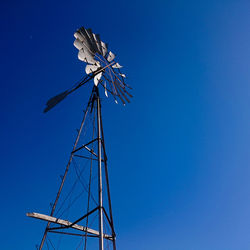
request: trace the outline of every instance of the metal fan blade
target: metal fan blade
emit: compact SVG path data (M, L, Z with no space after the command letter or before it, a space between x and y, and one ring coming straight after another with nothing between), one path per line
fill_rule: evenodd
M122 82L113 70L113 72L115 77L115 80L118 85L119 83L119 85L122 89L128 96L132 98L133 96L127 91L125 87L127 87L131 89L133 89L126 84L125 83L123 77L122 78ZM121 75L121 73L118 74ZM125 76L124 73L123 75Z
M125 93L130 97L132 98L134 96L132 95L127 91L125 87L120 84L120 85ZM126 86L127 86L127 85L126 84Z
M86 74L89 74L94 72L98 70L98 68L101 68L99 66L95 65L86 65L85 70Z
M97 45L95 40L91 29L88 29L86 30L91 41L93 47L95 51L96 52L94 53L99 52L98 49Z
M86 39L87 45L91 52L94 54L96 53L95 48L93 46L92 41L91 41L87 32L85 28L83 27L79 29L78 32Z
M104 58L105 57L107 53L108 49L108 48L107 44L101 41L102 50L102 54Z
M126 75L121 73L119 73L120 76L124 78L126 78Z
M113 82L112 76L109 77L111 77L111 81L108 77L106 77L105 73L103 76L107 82L108 82L110 86L112 91L111 92L114 96L118 94L117 93L115 86Z
M83 44L79 44L81 43L75 41L74 44L75 47L80 50L80 49L84 47L86 49L90 52L88 53L94 54L91 49L91 47L88 42L84 35L81 33L79 32L81 31L78 31L74 33L74 38L75 36L76 40L78 40Z
M122 66L118 63L116 63L112 65L112 68L118 68L116 69L121 68L124 66Z
M130 97L133 98L133 94L132 96L125 88L123 88L124 92Z
M104 82L104 86L105 92L106 97L108 98L108 95L106 86L106 82Z
M94 76L94 82L95 86L97 86L99 82L100 81L102 76L102 72L98 73L98 74Z
M84 49L82 50L87 51L87 53L93 57L95 56L95 54L92 50L90 46L85 37L84 36L82 42L81 40L77 38L74 43L74 46L79 50ZM79 42L80 40L80 44Z
M126 91L125 88L126 87L130 89L133 89L127 84L126 84L123 77L120 79L112 69L111 69L114 74L115 78L120 82L122 87L127 94L131 97L134 97ZM121 74L121 76L124 75L124 76L126 75L122 74L121 73L120 69L118 69L119 73L120 76ZM123 85L125 86L122 86Z
M65 97L70 93L67 91L64 92L48 100L46 104L46 108L44 109L44 113L45 113L55 106L64 99L65 99Z
M114 82L117 88L122 95L126 100L129 104L130 103L129 99L127 97L124 93L120 86L119 87L119 83L115 80Z
M110 89L109 91L113 97L115 101L116 104L118 104L118 102L116 98L116 95L112 92L115 91L111 89L113 89L112 84L113 86L113 82L111 85L111 83L108 79L107 81L110 86L111 91ZM105 75L104 76L105 78Z
M93 56L89 53L88 52L87 50L81 49L80 51L79 49L78 58L78 59L87 63L94 64L96 63L96 61Z
M84 46L82 42L77 38L74 42L75 43L73 43L75 47L79 50L81 50Z
M77 30L74 34L74 36L75 38L80 40L82 43L84 40L84 38Z
M124 80L122 77L122 82L116 75L115 73L115 79L116 77L115 81L119 80L118 81L120 82L117 82L122 89L128 96L132 98L133 97L126 89L126 87L131 88L126 84L125 84Z
M117 96L119 97L125 107L126 103L119 93L117 91Z
M101 43L100 36L99 34L93 34L94 38L98 48L100 56L101 55L103 54L102 47Z
M107 57L107 61L110 62L113 60L114 60L115 56L115 54L110 51Z
M112 81L115 91L116 91L115 95L119 97L123 104L124 106L126 104L124 100L119 93L116 87L116 84L113 82Z

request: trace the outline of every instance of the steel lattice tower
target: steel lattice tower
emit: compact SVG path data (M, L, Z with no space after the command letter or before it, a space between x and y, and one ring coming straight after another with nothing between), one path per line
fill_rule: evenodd
M107 160L104 137L101 109L101 101L99 93L99 86L104 87L106 97L110 92L117 104L117 96L125 106L125 100L129 102L128 98L133 96L127 92L127 88L131 88L124 82L125 74L121 73L120 68L122 67L119 63L114 61L115 56L111 51L108 53L107 45L100 40L100 36L92 33L91 29L86 29L82 27L74 33L75 39L74 46L79 50L78 58L87 64L85 70L87 74L83 79L71 88L52 98L48 102L44 112L48 111L70 94L88 82L93 78L94 84L76 139L63 175L62 174L61 181L55 200L52 205L50 215L46 215L38 213L27 213L27 216L47 221L47 223L39 248L41 250L47 244L48 249L50 243L53 248L55 248L48 238L48 234L53 234L77 236L81 236L81 241L77 248L78 250L83 243L84 249L87 250L87 239L98 238L98 245L92 249L105 250L105 242L111 242L112 250L116 250L116 237L113 220L109 182ZM79 197L85 197L85 202L80 202L73 211L73 215L69 215L69 210L80 200ZM81 184L81 193L72 199L73 193L79 183ZM91 224L90 218L96 215L98 216L98 222ZM75 169L75 180L69 178L73 166ZM88 162L89 165L81 163L75 164L79 159ZM66 190L67 182L70 191L63 197L64 190ZM87 182L83 177L83 171L89 180ZM83 203L87 206L85 210L82 209ZM88 120L89 122L88 132L86 132ZM87 174L85 169L88 169ZM83 194L85 190L85 196Z

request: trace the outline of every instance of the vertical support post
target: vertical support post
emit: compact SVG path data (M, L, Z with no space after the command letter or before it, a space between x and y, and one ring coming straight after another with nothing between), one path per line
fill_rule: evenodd
M103 250L104 248L103 228L103 201L102 192L103 194L102 185L102 148L101 129L101 108L99 94L98 87L95 88L96 92L97 110L98 134L98 171L99 191L98 189L99 197L99 250Z
M105 146L104 134L102 120L102 115L101 117L101 128L103 144L104 157L104 161L105 173L107 189L108 198L109 208L110 217L112 233L113 240L112 238L113 246L113 250L116 250L116 234L115 234L113 218L112 213L111 199L109 183L108 171L107 164L107 158Z

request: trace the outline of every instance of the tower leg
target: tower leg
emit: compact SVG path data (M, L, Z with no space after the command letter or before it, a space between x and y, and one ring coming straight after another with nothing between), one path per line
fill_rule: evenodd
M99 194L99 250L103 250L104 248L103 229L103 199L102 180L102 147L101 128L101 108L99 94L98 88L96 86L96 94L97 108L97 112L98 132L98 174L99 188L98 192Z
M108 196L109 212L110 219L112 232L113 241L112 239L113 245L113 250L116 250L116 236L114 227L112 211L111 200L110 190L109 183L108 171L107 162L107 158L105 146L104 134L103 130L102 117L100 112L101 120L101 126L102 138L102 142L104 154L104 159L105 175L106 179L107 193Z

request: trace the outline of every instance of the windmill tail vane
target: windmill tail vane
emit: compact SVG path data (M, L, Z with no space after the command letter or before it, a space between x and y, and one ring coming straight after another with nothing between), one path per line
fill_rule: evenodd
M92 79L94 79L94 85L97 86L100 84L104 89L106 98L109 92L112 96L117 104L119 98L123 105L130 102L129 98L132 98L132 95L128 92L127 88L131 89L131 87L125 83L126 75L119 70L123 67L119 63L115 61L116 57L114 53L110 51L108 53L108 45L100 40L100 36L91 32L93 30L82 27L74 33L75 40L74 45L78 50L78 59L86 63L85 71L87 75L84 79L73 88L69 90L65 91L58 95L52 98L46 103L46 107L44 110L45 113L55 106L60 102L67 96Z
M100 249L98 250L111 249L116 250L116 236L113 220L107 162L107 156L105 146L101 109L101 101L99 93L99 88L103 88L106 97L112 96L116 104L120 102L124 105L129 102L133 95L129 92L131 87L125 83L126 75L120 71L122 67L115 59L116 55L108 49L108 45L101 40L99 35L93 33L91 29L86 29L82 27L74 33L75 40L74 45L78 51L78 59L86 63L85 70L86 74L82 79L67 90L53 97L47 101L44 113L49 111L68 96L82 86L93 80L93 88L86 108L84 114L76 139L63 175L62 176L58 192L51 208L49 215L33 212L26 215L47 222L39 248L41 250L46 246L49 249L56 249L51 239L48 235L73 236L80 236L80 241L75 249L87 249L87 245L92 249ZM80 184L80 194L72 192L77 188ZM86 204L87 209L82 209L82 204ZM59 248L61 240L59 237L57 250ZM69 209L75 209L74 212L69 212ZM70 191L66 192L67 187ZM94 241L97 237L98 241Z

